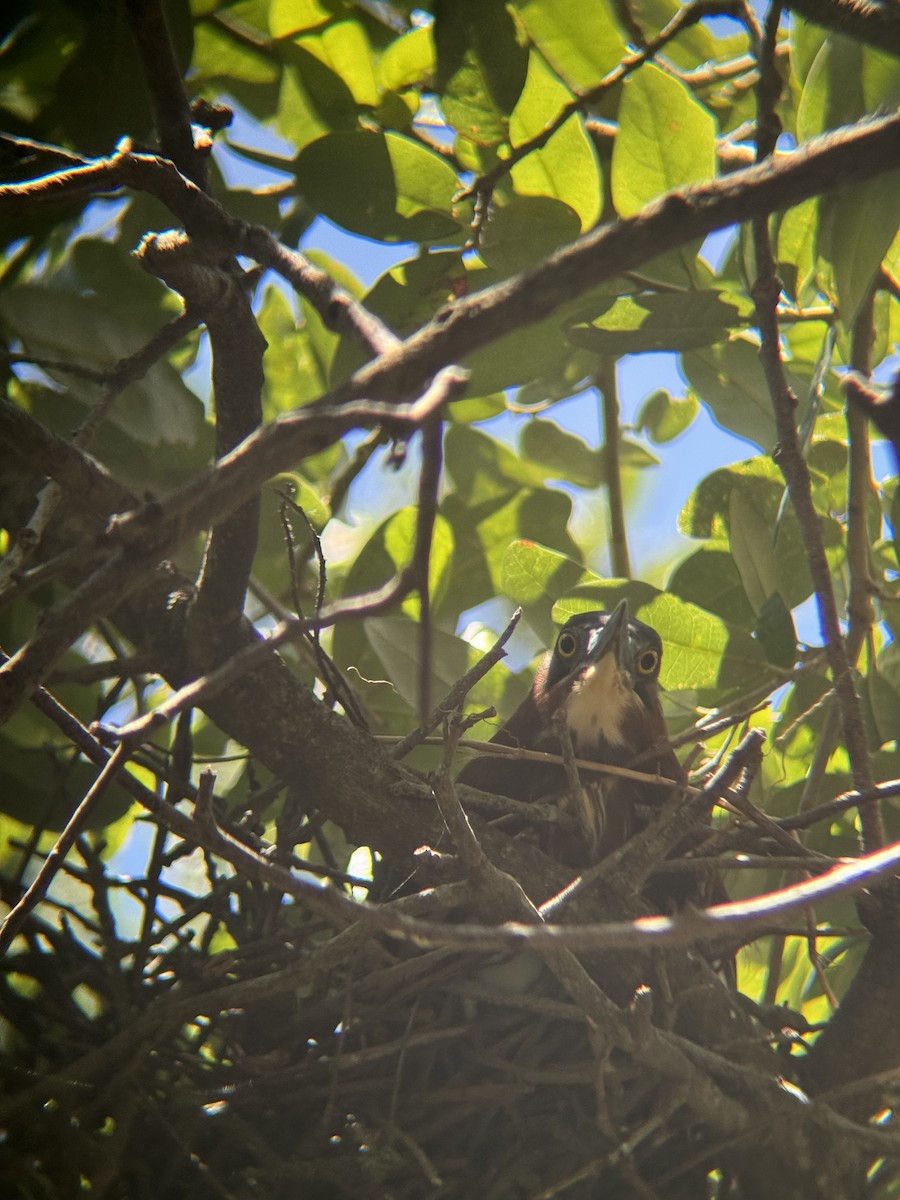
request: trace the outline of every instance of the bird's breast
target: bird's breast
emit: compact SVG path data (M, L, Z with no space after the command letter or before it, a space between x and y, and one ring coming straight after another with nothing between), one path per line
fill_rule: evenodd
M635 711L642 706L627 677L621 673L613 657L609 655L590 665L574 683L565 702L566 720L574 743L581 757L591 757L594 752L611 749L636 750L628 733Z

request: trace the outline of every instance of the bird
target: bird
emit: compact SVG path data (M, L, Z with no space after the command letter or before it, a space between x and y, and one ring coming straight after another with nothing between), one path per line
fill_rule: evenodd
M572 616L559 631L553 650L542 660L530 693L490 742L495 744L561 754L562 748L555 717L562 712L576 758L623 767L638 761L635 769L684 783L684 771L669 742L659 695L659 678L663 652L661 636L650 625L629 616L628 602L623 599L613 611L589 611ZM580 846L561 855L567 866L583 867L607 857L647 825L646 806L659 806L668 793L655 785L601 773L582 773L579 794L573 799L565 766L484 754L467 762L457 776L458 782L515 799L529 801L555 799L565 810L575 810L581 829Z

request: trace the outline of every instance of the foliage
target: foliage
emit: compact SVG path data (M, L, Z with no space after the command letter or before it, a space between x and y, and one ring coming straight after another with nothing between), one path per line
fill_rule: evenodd
M751 1000L794 1010L764 1026L727 1000L679 1001L679 987L727 992L695 951L606 953L583 957L613 1024L607 1037L557 950L510 980L484 952L452 949L455 925L514 920L432 796L443 751L420 744L401 765L375 740L405 736L478 660L518 605L521 664L574 612L628 603L663 636L664 710L699 785L732 760L748 808L717 811L709 852L731 856L723 875L733 899L765 895L847 858L900 839L892 782L900 776L896 477L873 482L867 425L841 388L849 369L885 385L896 366L900 305L896 155L857 159L848 180L816 168L820 134L888 125L900 95L899 61L856 28L839 34L826 0L811 19L667 0L464 0L419 5L341 0L39 0L4 14L0 314L5 382L0 637L2 900L13 909L65 828L72 847L7 949L0 991L6 1134L0 1166L8 1195L410 1196L691 1195L773 1194L771 1170L793 1196L900 1195L889 1139L890 1079L858 1080L900 1067L898 1033L884 1030L897 902L829 895L738 953L739 987ZM697 461L687 505L653 513L659 556L633 578L624 534L647 479L665 477L700 412L743 441L743 459L712 471ZM482 796L462 795L480 846L541 905L572 878ZM90 736L156 711L181 687L231 664L231 675L128 743L130 763L93 804ZM749 165L778 120L780 164L813 142L805 191L702 225L727 181L752 205L763 186ZM649 386L633 425L621 420L614 361L661 351L676 357L684 388ZM471 688L465 707L508 715L527 691L530 673L496 665ZM370 287L321 245L334 227L394 252ZM615 894L600 879L596 895L564 915L578 922L622 921L646 912L638 887ZM328 907L338 897L444 925L451 948L372 924L371 910ZM653 984L655 1041L625 1049L625 1014L638 984ZM295 611L310 633L240 667L257 636ZM766 333L767 229L778 279L772 309L786 392ZM817 1097L810 1119L780 1115L781 1078ZM729 757L751 729L768 738L759 768ZM571 418L596 403L608 435L599 443ZM711 266L703 236L727 224L729 249ZM599 228L614 240L591 259L578 238ZM829 802L883 784L874 803Z

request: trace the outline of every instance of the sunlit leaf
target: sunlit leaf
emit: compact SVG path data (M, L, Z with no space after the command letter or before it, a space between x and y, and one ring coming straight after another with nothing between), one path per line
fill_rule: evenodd
M578 0L516 0L515 11L528 35L554 70L570 87L583 90L595 85L617 65L625 50L625 44L608 3L604 0L586 6Z
M646 398L635 421L638 429L647 433L651 440L660 445L674 440L692 424L699 410L699 406L695 396L691 395L682 398L674 397L666 390L659 389Z
M640 293L620 298L609 296L597 314L574 320L567 326L567 334L575 343L602 354L619 354L669 350L678 351L704 346L722 340L729 328L743 324L749 314L746 302L740 303L736 297L713 291L680 293Z
M595 148L583 128L578 115L574 114L553 135L545 145L530 152L512 168L511 175L517 194L527 196L549 196L567 205L578 215L582 232L592 227L598 219L601 205L601 176ZM546 68L537 54L529 57L528 75L524 89L510 119L510 138L514 146L525 144L543 132L547 125L556 118L571 99L571 94Z
M619 113L619 129L614 143L612 167L612 198L620 215L626 217L636 214L648 201L673 188L712 177L716 174L715 124L709 112L697 102L684 84L652 65L646 65L625 82Z

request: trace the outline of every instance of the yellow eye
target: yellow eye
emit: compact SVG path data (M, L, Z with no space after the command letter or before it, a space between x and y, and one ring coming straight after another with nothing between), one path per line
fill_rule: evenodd
M557 652L563 659L569 659L574 656L578 648L578 642L575 636L570 632L564 631L560 634L556 646Z
M641 653L637 660L636 666L640 675L649 675L656 669L659 663L659 655L655 649L647 649Z

